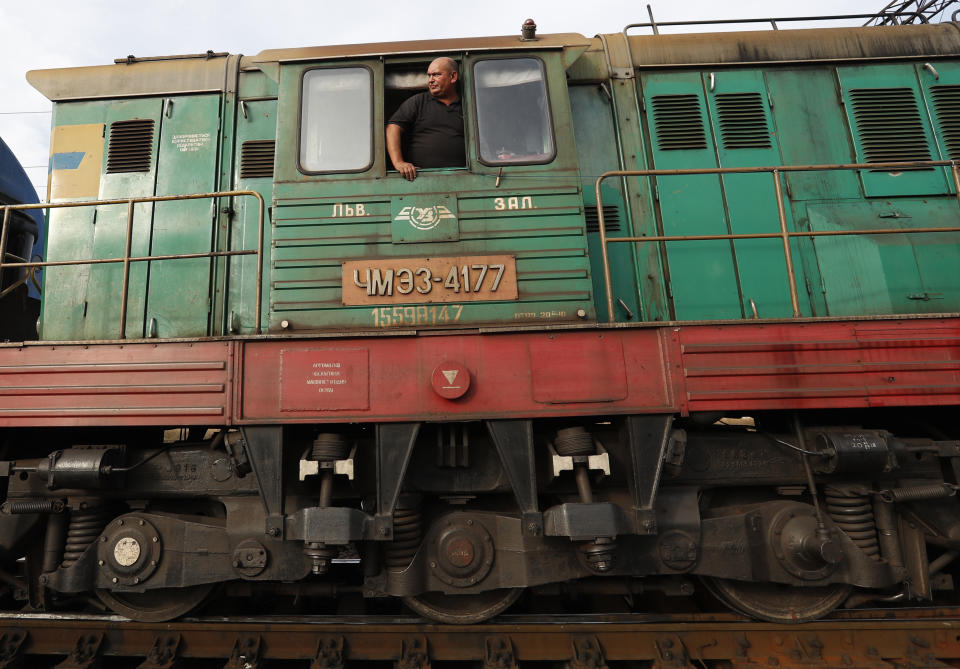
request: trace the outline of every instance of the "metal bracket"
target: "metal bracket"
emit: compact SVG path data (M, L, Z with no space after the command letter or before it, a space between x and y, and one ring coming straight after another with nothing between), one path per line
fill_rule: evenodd
M572 640L574 653L572 658L566 665L566 669L608 669L602 649L596 636L574 636Z
M636 533L645 535L656 534L657 530L654 507L665 456L669 446L671 427L673 419L672 415L659 415L641 416L627 416L621 429L620 439L627 447L631 455L630 483L633 499L635 517Z
M282 469L282 446L283 442L282 427L246 427L241 429L247 455L258 484L266 515L265 534L275 538L283 538L284 526L284 518L283 514L284 496Z
M77 639L74 648L65 660L56 665L56 669L89 669L99 659L98 655L104 636L102 633L80 635Z
M401 656L394 664L394 669L430 669L431 665L428 646L426 638L422 636L411 636L406 638L402 642L402 649Z
M376 441L377 463L376 467L377 487L377 508L374 523L376 540L387 541L393 539L393 514L405 476L406 471L419 431L420 423L398 423L396 424L378 424L376 430Z
M0 633L0 669L5 669L15 665L19 658L20 649L29 634L25 632Z
M632 68L624 67L610 67L610 79L621 80L629 80L634 78L634 73Z
M537 495L537 487L532 426L532 422L527 420L495 420L486 422L488 431L496 447L497 451L522 513L522 533L527 536L540 536L543 531L543 517L538 508Z
M678 635L671 635L655 639L654 644L657 656L652 662L651 669L695 669L690 660L689 654L686 647Z
M506 636L489 636L485 638L485 651L482 669L519 669L515 656L514 648L511 639Z
M181 637L179 633L163 634L157 636L154 641L153 645L144 662L138 665L137 669L173 669L177 664L177 659Z
M238 637L236 641L230 658L224 666L224 669L259 669L261 638L258 634L257 636L246 636Z
M345 665L343 657L344 641L344 637L332 637L330 638L320 638L318 644L315 656L310 665L310 669L342 669Z

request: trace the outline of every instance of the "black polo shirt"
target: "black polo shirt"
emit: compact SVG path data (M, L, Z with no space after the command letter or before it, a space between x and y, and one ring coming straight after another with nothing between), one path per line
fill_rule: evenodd
M427 90L413 96L404 101L388 122L403 127L403 154L405 160L420 168L449 167L462 167L466 165L462 109L460 100L447 105L433 97Z

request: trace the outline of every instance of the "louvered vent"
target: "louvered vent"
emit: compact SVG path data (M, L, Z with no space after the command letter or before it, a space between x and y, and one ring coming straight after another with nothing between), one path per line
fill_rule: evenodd
M716 106L718 113L722 144L725 149L762 149L771 147L770 134L766 119L763 100L760 94L755 92L716 94Z
M869 163L915 161L928 161L931 156L914 92L908 88L887 88L883 89L854 89L850 91L854 115L863 155L863 161Z
M707 147L699 100L696 95L669 95L653 96L652 101L658 148L662 150L684 150L703 149Z
M605 229L607 233L615 232L620 230L619 210L616 205L603 205L603 209ZM585 216L587 233L595 233L599 232L599 224L596 206L585 206Z
M241 151L241 165L240 174L241 178L272 178L274 173L274 160L275 140L254 140L243 143Z
M951 160L960 159L960 85L942 85L931 87L935 110L947 152L947 158Z
M154 119L132 119L112 123L110 129L110 135L106 173L144 172L150 171L152 164L152 155L154 128Z

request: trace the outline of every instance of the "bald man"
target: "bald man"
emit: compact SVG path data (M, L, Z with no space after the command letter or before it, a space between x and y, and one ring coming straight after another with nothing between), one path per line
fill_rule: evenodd
M459 76L457 64L452 58L442 57L434 60L428 68L428 90L417 94L405 100L387 123L386 130L387 150L393 164L404 178L411 181L417 177L417 168L452 167L464 167L466 162L461 102L457 87Z

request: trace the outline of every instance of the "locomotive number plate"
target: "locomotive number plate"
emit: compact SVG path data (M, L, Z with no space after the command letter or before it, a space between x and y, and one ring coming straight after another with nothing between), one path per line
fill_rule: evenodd
M427 258L374 259L346 261L342 263L342 300L344 305L394 304L411 303L439 303L500 300L517 300L518 294L515 257L506 255Z

